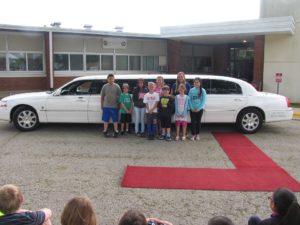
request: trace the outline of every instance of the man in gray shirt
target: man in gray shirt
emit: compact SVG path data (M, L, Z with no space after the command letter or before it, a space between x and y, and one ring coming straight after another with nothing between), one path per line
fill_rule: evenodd
M101 103L102 115L102 119L104 123L104 128L103 133L105 137L109 136L107 131L109 123L110 118L112 118L113 123L114 127L114 132L113 137L117 137L119 133L118 128L119 107L119 100L121 92L121 90L118 84L114 83L114 79L115 79L113 74L108 74L107 79L108 83L103 86L101 92Z

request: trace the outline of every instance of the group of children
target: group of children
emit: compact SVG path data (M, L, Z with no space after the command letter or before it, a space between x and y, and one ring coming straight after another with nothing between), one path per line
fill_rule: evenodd
M50 209L44 208L37 211L33 211L22 209L21 207L25 199L17 186L10 184L0 186L0 225L52 225L51 220L52 213ZM256 216L252 216L248 221L248 225L300 225L300 206L295 194L290 190L286 188L277 188L269 198L270 203L269 205L272 211L271 217L263 220ZM60 219L61 225L97 225L97 220L95 212L92 206L91 200L87 197L73 197L65 206ZM171 222L154 218L146 218L139 210L131 209L126 212L121 218L118 225L172 225ZM208 221L208 225L235 225L228 217L222 216L215 216Z
M118 113L120 108L121 135L129 133L129 125L132 119L131 117L133 110L135 114L135 132L137 136L145 136L145 127L144 118L146 114L147 128L147 135L149 140L154 140L159 130L161 140L171 141L171 122L173 114L175 114L176 128L176 141L181 140L185 141L187 137L187 123L188 113L190 110L192 141L201 140L199 136L202 116L206 100L206 91L202 86L201 79L197 77L193 82L193 88L190 87L189 83L185 81L185 74L179 71L176 82L172 86L171 91L169 85L164 85L163 76L157 76L156 83L148 81L147 88L142 78L137 81L137 85L134 89L132 95L129 92L129 86L126 82L122 85L123 93L119 86L114 81L114 74L109 74L107 78L108 83L104 85L101 92L102 119L104 123L104 128L103 132L106 137L109 136L107 129L110 117L114 124L114 131L113 136L116 137L119 135L118 126ZM182 129L182 137L179 136Z
M0 225L52 225L51 219L52 215L52 211L48 208L44 208L36 211L33 211L20 208L24 202L24 197L20 190L17 186L10 184L0 186ZM64 208L60 218L61 225L97 225L97 219L96 214L92 206L92 202L88 197L84 196L80 196L70 199ZM173 225L169 222L155 218L146 218L142 213L137 210L128 210L122 217L119 222L119 225L147 225L151 223L157 225L161 224L164 225Z

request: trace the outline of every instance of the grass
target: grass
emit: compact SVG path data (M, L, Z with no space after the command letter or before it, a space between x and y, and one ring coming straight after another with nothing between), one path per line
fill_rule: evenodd
M300 108L300 103L291 103L291 106L294 108Z

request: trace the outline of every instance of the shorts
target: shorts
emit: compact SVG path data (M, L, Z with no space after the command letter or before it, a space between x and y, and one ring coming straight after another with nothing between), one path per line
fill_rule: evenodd
M160 115L160 120L162 129L163 128L171 128L171 115Z
M102 121L105 122L109 122L110 117L111 117L113 122L118 122L119 113L119 109L117 108L103 107L102 116Z
M183 127L187 127L187 123L188 122L184 121L177 120L176 122L176 126L179 127L180 127L181 124Z
M129 113L121 113L120 119L120 123L131 123L132 117L131 119L131 114Z

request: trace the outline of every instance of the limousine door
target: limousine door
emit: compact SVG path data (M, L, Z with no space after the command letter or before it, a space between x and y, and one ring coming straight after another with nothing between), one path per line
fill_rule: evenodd
M207 89L207 99L204 116L205 123L214 123L218 122L223 123L230 123L235 122L236 116L240 108L244 106L247 102L246 96L242 92L241 86L231 81L219 80L211 80L210 88Z
M57 92L53 95L48 98L46 105L46 113L48 122L54 122L75 123L87 123L88 121L87 111L90 94L89 93L90 88L92 81L76 81L63 88L60 92Z
M99 123L103 120L101 119L102 113L101 106L100 101L101 103L100 94L102 86L107 82L104 80L95 80L92 85L90 91L90 96L88 106L88 122L91 123Z

